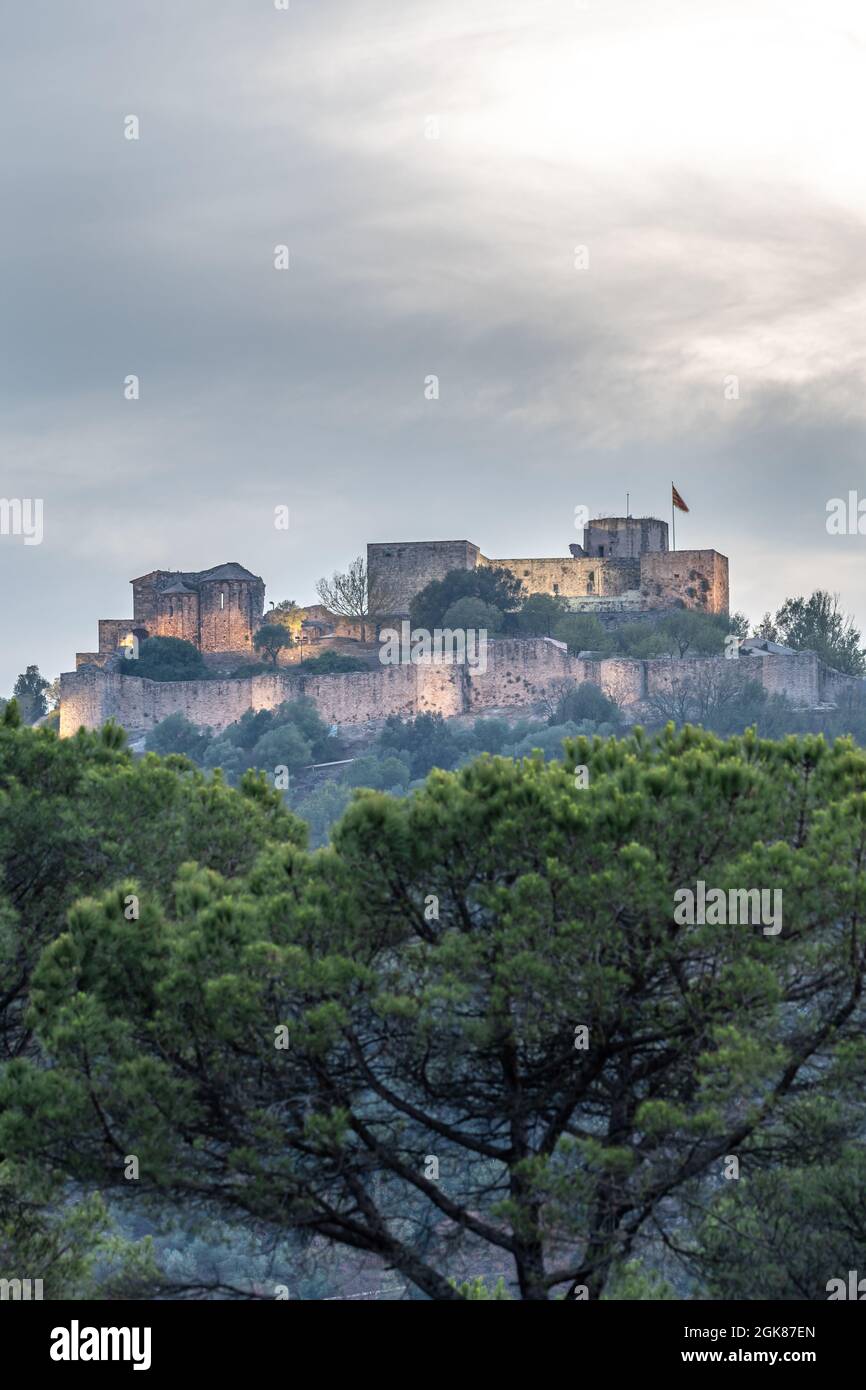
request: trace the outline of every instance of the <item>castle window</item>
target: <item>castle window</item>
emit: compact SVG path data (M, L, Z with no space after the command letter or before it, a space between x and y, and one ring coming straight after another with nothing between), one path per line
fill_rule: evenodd
M594 592L595 588L595 571L589 571L587 577L587 592L590 593Z
M559 595L560 589L558 584L554 583L552 587L553 589L553 594L557 596Z
M225 607L225 592L221 590L220 595L220 608L222 611Z
M599 557L604 557L604 544L599 544L598 551Z

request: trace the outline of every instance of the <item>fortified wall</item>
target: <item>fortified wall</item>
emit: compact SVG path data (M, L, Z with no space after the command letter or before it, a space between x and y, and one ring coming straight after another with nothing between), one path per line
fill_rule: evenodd
M169 715L180 711L195 724L220 731L250 710L271 709L286 701L308 696L327 723L350 726L382 721L393 714L408 718L427 711L448 717L510 707L527 707L544 699L555 698L564 687L589 680L636 718L653 697L684 681L719 678L730 673L733 664L723 658L654 659L573 657L558 643L545 639L511 639L488 643L486 671L447 661L425 665L384 665L369 671L309 677L285 669L238 679L180 682L157 682L126 675L122 671L89 666L61 676L61 736L72 736L81 726L95 730L111 717L130 731L147 731ZM759 681L768 692L782 694L802 709L837 703L855 690L863 690L863 682L830 669L812 652L741 656L736 666L745 678Z
M284 670L235 679L175 682L157 682L123 674L122 669L102 669L91 665L61 676L61 736L73 735L81 725L92 730L111 718L131 730L148 730L171 714L179 711L194 723L219 731L240 718L247 709L269 709L303 696L311 699L326 722L345 726L380 721L395 713L408 718L423 712L439 713L446 717L499 706L526 706L555 693L564 680L580 679L581 664L556 643L541 639L489 642L485 672L461 663L444 661L427 665L380 665L376 670L310 677Z

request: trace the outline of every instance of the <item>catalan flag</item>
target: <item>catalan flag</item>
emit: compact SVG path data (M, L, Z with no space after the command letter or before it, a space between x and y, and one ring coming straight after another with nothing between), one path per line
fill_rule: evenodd
M672 505L680 510L684 512L688 512L689 508L672 482Z

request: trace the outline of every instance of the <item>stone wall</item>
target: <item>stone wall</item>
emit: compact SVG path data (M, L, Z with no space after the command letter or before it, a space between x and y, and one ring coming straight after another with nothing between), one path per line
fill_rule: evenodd
M321 715L328 723L351 724L384 718L393 713L408 715L423 707L418 693L418 667L389 667L375 672L307 678L285 671L236 679L181 682L157 682L125 675L120 671L103 671L90 667L61 675L61 737L75 733L78 727L97 728L111 717L129 729L149 730L170 714L180 712L197 725L210 727L217 733L240 718L247 709L269 709L305 695L314 701ZM462 710L457 690L440 691L438 701L425 700L426 706L449 716Z
M367 568L372 586L381 590L387 597L389 610L394 616L407 615L412 598L431 581L443 579L450 571L457 569L474 569L479 559L479 547L465 540L451 541L373 543L367 544Z
M505 569L519 578L527 593L544 593L568 598L592 595L605 596L617 596L629 591L637 591L640 584L640 562L636 559L606 559L569 557L488 559L482 556L480 563Z
M817 661L818 694L820 702L835 705L843 705L866 688L866 682L861 678L848 675L829 668L822 661Z
M783 695L796 706L810 709L823 702L821 669L826 673L836 675L841 673L831 673L813 651L787 654L756 654L740 658L741 662L760 669L755 678L759 679L768 693Z
M199 595L194 592L171 592L161 594L156 618L148 629L149 635L175 638L198 645L200 640L199 607Z
M640 705L646 697L646 662L640 659L624 657L578 658L575 663L579 672L577 679L588 681L598 685L606 696L625 709Z
M560 647L543 639L490 642L485 672L452 662L423 665L382 665L369 671L337 675L305 676L289 669L238 679L179 682L156 682L123 674L123 669L103 671L89 667L61 676L61 736L73 734L80 725L94 729L111 717L130 729L147 730L172 713L181 712L194 723L220 731L249 709L273 708L286 700L309 696L326 722L349 725L380 721L394 713L407 717L420 712L437 712L448 718L472 710L500 706L524 706L552 692L564 679L581 679L581 664Z
M154 571L131 581L133 592L133 611L135 623L146 628L150 631L155 631L158 618L158 600L157 581L160 571Z
M427 665L388 665L362 672L311 677L286 669L246 678L189 682L155 682L125 675L121 669L102 670L90 665L61 676L61 736L73 735L81 725L93 730L112 717L130 730L147 730L178 710L194 723L220 731L250 709L274 708L284 701L309 696L326 722L346 726L379 722L392 714L408 717L425 711L446 717L504 707L524 708L557 695L565 685L590 680L625 709L638 716L646 701L670 688L672 681L713 678L731 667L724 658L657 659L572 657L559 644L543 639L490 641L485 671L450 662ZM798 654L742 656L738 664L770 691L782 694L799 707L812 708L821 703L837 703L864 689L864 681L829 670L812 651Z
M98 619L98 648L99 652L109 656L116 652L120 640L133 630L137 626L131 618L125 619Z
M668 527L666 522L653 517L607 517L593 519L585 527L583 533L583 548L587 556L619 558L638 558L645 552L666 552L668 548Z
M644 554L640 560L640 588L650 606L670 606L678 604L712 613L729 613L728 559L714 550L686 550Z
M216 580L202 583L199 590L199 622L200 644L202 651L252 650L252 636L260 624L264 605L264 587L260 582L252 583L242 580Z
M93 665L87 665L73 673L61 673L60 712L59 732L61 737L74 735L80 726L86 729L98 729L112 714L111 683L106 673L100 668Z
M82 666L93 665L104 667L112 658L113 654L100 652L80 652L76 654L76 670Z
M580 662L557 643L541 638L536 639L492 641L488 643L487 669L484 673L469 669L467 675L465 708L469 710L528 705L552 694L565 681L578 681L582 679ZM458 677L468 668L456 667Z
M639 625L648 629L657 625L673 614L681 612L681 608L658 608L648 609L640 594L630 593L617 598L601 599L574 599L569 601L569 611L593 615L606 630L615 630L624 626Z

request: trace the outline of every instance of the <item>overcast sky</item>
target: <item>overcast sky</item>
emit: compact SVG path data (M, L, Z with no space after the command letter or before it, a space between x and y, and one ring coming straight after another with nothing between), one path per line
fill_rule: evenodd
M831 587L866 628L866 537L827 535L827 499L865 490L866 340L866 7L857 0L382 0L237 0L6 0L0 33L0 117L3 121L0 496L44 499L43 543L0 535L2 694L28 662L52 677L96 644L97 618L131 615L130 578L156 568L199 569L234 559L264 577L269 598L313 601L316 578L344 566L372 540L468 538L490 556L567 555L576 506L612 513L668 515L672 478L692 510L677 521L679 547L715 547L731 558L732 604L756 620L790 594ZM274 269L274 246L289 246L289 270ZM290 507L290 530L274 529L276 506ZM128 375L140 377L140 400L123 398ZM439 376L439 400L425 399L425 377ZM127 116L139 118L140 139L125 139Z

